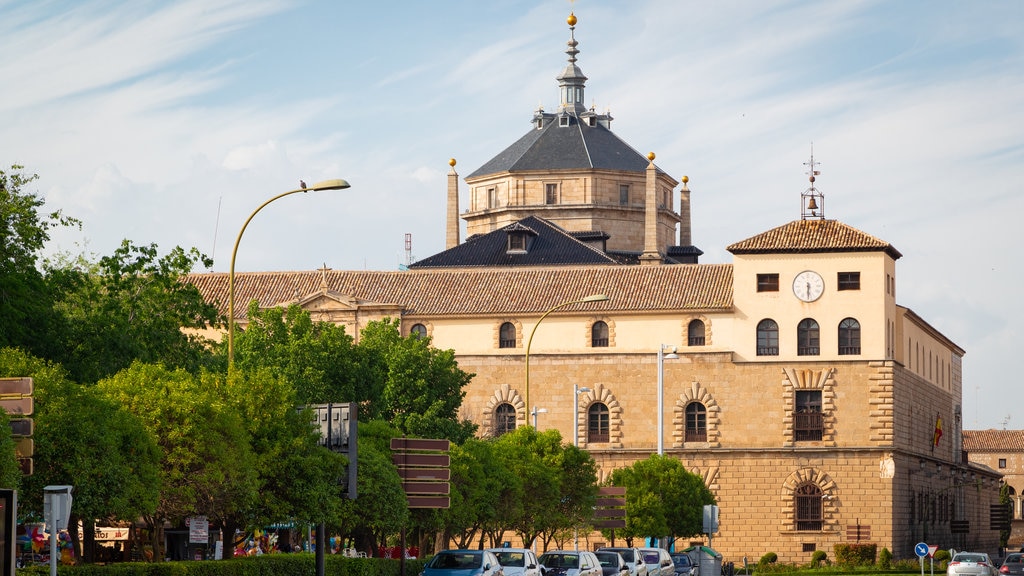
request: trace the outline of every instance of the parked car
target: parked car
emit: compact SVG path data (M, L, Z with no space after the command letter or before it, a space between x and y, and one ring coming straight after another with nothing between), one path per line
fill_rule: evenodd
M539 562L543 566L544 572L547 576L603 576L601 565L593 552L585 551L554 550L546 552L539 557Z
M998 573L987 553L977 552L957 552L950 561L947 568L947 576L998 576Z
M630 576L648 576L647 567L643 560L643 556L639 549L634 547L605 547L598 549L598 552L607 551L616 552L620 554L630 568Z
M670 555L664 548L641 548L640 550L648 571L648 576L675 576L674 564Z
M682 553L676 553L671 555L674 565L674 571L677 576L699 576L699 566L688 554Z
M603 551L599 550L594 553L598 560L602 569L603 576L629 576L630 572L630 568L620 553L606 550Z
M531 549L525 548L492 548L487 550L493 553L503 568L504 576L543 576L540 564L535 554Z
M503 567L492 552L484 550L476 550L457 549L440 551L430 559L421 571L419 576L504 576Z
M1024 554L1020 553L1009 553L1004 559L1002 565L999 569L999 573L1003 575L1018 576L1024 575Z

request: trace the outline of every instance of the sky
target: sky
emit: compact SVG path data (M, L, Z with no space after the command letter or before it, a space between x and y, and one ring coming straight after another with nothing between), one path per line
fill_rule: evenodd
M344 177L351 189L292 195L271 203L252 219L238 248L236 270L390 269L444 250L448 158L465 177L528 131L534 109L558 107L557 76L566 65L567 15L577 15L578 64L587 76L587 103L614 116L611 130L678 180L686 174L692 194L693 243L704 252L701 263L731 263L726 246L800 217L800 195L808 186L806 165L813 150L826 215L889 242L899 250L897 299L964 349L964 428L1024 428L1024 387L1018 354L1024 345L1024 245L1020 231L1024 192L1024 1L868 1L730 0L452 0L371 2L312 0L0 1L0 166L20 165L40 178L28 189L46 198L46 206L83 220L83 228L55 232L46 254L110 255L123 239L160 248L193 247L214 258L213 270L226 272L240 227L260 203L305 183ZM462 208L468 206L467 187L460 181Z

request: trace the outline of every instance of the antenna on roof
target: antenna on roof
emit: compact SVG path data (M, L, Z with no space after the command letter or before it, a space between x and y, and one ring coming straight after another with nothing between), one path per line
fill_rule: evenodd
M811 153L809 162L803 163L810 169L806 172L809 176L810 187L801 194L801 220L814 219L824 220L824 212L824 197L815 187L816 176L821 174L816 168L820 163L814 161L813 152L813 142L811 145Z

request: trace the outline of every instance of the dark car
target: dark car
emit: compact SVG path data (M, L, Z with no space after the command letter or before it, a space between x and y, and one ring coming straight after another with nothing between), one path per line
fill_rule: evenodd
M672 554L672 559L674 563L676 576L698 576L699 572L699 567L691 558L688 554L681 553Z
M630 568L620 553L611 551L597 551L595 554L601 566L603 576L628 576L630 572Z
M1024 554L1020 553L1010 553L1004 558L1002 565L999 569L999 573L1003 575L1018 576L1024 575Z

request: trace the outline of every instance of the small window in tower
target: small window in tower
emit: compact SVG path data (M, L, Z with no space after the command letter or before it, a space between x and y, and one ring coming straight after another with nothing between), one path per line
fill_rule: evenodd
M998 467L1001 469L1005 469L1007 465L1007 461L1005 458L1002 458L998 459Z
M558 184L554 183L549 183L545 185L545 203L550 205L558 203Z
M559 118L559 126L562 127L568 127L569 125L569 117L566 115L564 115Z
M771 273L769 274L757 274L757 292L779 292L779 274L775 273Z
M625 206L629 204L629 196L630 186L627 184L620 184L619 189L619 205Z
M487 188L487 199L488 205L487 204L488 209L497 207L497 196L495 188Z
M837 280L837 288L839 291L850 290L860 290L860 276L859 272L839 272Z

